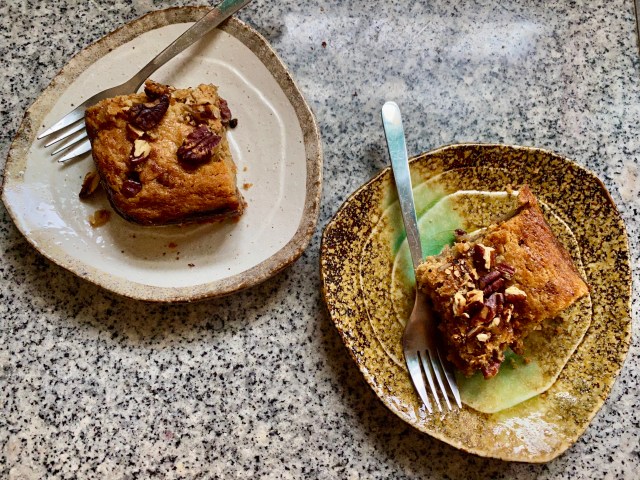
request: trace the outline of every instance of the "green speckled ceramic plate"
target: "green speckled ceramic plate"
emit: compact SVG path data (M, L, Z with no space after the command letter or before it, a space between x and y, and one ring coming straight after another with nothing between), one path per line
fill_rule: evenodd
M445 414L428 414L414 391L402 357L401 334L412 304L412 283L400 217L393 212L398 208L391 172L387 168L352 195L324 230L321 251L321 273L325 300L330 315L348 349L370 386L391 411L419 430L466 451L488 457L527 462L545 462L557 457L577 440L605 400L629 350L631 331L630 307L631 285L628 244L624 225L605 187L594 175L568 159L540 149L494 145L452 145L416 157L410 162L423 243L429 252L446 242L452 228L481 226L509 204L509 195L493 195L488 208L460 219L454 208L480 192L496 192L527 183L538 198L551 228L571 254L591 289L590 295L574 305L562 318L547 324L543 330L530 337L526 352L531 364L501 368L499 381L490 388L474 379L460 385L466 402L461 411ZM506 393L496 409L495 399L481 396L492 390ZM469 204L483 205L474 199Z

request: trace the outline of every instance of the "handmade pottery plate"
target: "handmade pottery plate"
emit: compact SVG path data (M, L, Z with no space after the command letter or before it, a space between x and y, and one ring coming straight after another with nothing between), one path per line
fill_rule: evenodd
M35 139L36 134L94 93L125 81L209 9L188 7L153 12L121 28L80 52L66 65L28 112L12 145L6 165L3 199L16 225L34 247L51 260L91 282L128 297L152 301L190 301L228 294L261 282L296 260L306 247L317 223L321 185L322 159L321 145L315 118L287 70L265 39L251 28L233 17L153 74L153 80L183 88L209 82L217 85L239 123L229 134L229 142L238 170L238 184L249 207L237 222L171 227L142 227L127 222L114 213L107 225L92 229L87 219L97 210L110 207L104 193L87 203L77 199L84 175L94 167L90 155L65 167L56 162L43 142Z
M577 440L605 400L621 368L630 344L631 328L630 310L631 284L628 244L624 225L605 187L594 175L568 159L540 149L494 145L452 145L415 157L410 165L424 245L433 255L446 240L437 240L438 236L446 237L457 224L452 202L472 198L480 192L496 192L527 183L539 200L552 229L571 254L590 287L590 295L574 305L561 320L554 321L530 338L528 363L512 361L490 389L476 379L459 379L465 405L453 413L429 415L415 393L402 358L401 335L412 304L412 284L407 279L408 260L392 175L387 168L353 194L324 229L321 250L321 271L324 297L330 315L350 353L373 390L391 411L414 427L465 451L488 457L525 462L546 462L561 454ZM499 193L483 194L495 208ZM481 211L469 224L486 222ZM484 395L495 388L505 395Z

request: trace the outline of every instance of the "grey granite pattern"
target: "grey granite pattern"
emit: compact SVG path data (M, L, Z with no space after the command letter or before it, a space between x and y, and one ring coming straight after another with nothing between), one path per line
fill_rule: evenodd
M410 153L461 141L501 142L550 148L593 170L606 183L627 224L633 256L635 292L639 292L638 261L640 225L640 74L633 5L631 0L552 2L480 0L465 2L344 1L276 2L257 0L239 15L269 39L290 69L316 113L325 146L324 191L319 227L308 250L297 263L265 284L228 298L193 305L151 306L120 298L85 282L43 259L29 246L0 207L0 478L321 478L637 478L640 467L640 435L638 294L634 296L634 344L608 401L579 441L565 455L546 465L509 464L468 455L418 433L387 412L358 373L324 311L319 293L318 260L320 230L350 193L387 163L378 111L384 99L395 99L403 109ZM2 165L23 113L72 54L125 22L154 9L186 4L182 2L139 0L126 1L18 0L0 3L0 157Z

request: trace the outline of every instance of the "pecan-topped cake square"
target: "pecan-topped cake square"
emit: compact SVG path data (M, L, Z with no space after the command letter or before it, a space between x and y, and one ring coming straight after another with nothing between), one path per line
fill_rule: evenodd
M127 220L144 225L164 225L217 220L241 215L245 205L236 185L236 167L232 159L226 136L227 128L235 123L226 101L218 96L217 87L210 85L201 85L196 88L177 89L148 80L142 93L106 99L87 109L85 116L86 127L92 146L92 154L103 186L114 209Z
M522 353L523 339L546 320L554 317L588 292L588 287L580 276L569 254L555 237L544 218L535 198L526 185L519 190L517 211L508 219L491 226L473 239L461 233L452 247L446 247L441 254L426 258L416 273L419 288L429 296L440 319L439 327L443 334L447 345L447 357L463 374L470 375L480 369L485 378L494 377L504 359L504 352L508 346L518 353Z

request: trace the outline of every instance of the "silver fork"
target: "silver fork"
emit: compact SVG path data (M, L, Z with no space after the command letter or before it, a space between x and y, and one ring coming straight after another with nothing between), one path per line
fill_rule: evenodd
M416 288L415 305L403 333L403 348L405 359L413 384L429 413L433 412L424 380L426 377L432 397L442 413L442 407L439 397L443 397L449 410L453 409L443 380L443 376L459 408L461 408L461 401L455 378L449 365L444 361L437 344L436 337L437 333L434 315L424 294ZM382 108L382 119L394 177L413 265L415 271L422 260L422 250L414 203L405 137L399 108L395 102L386 102Z
M69 139L53 152L52 156L67 149L64 156L57 161L63 163L89 151L91 146L82 122L86 108L106 98L134 93L156 70L243 7L252 0L224 0L212 9L155 57L127 82L100 92L94 95L78 106L38 136L38 140L58 132L44 146L48 147L63 140Z

